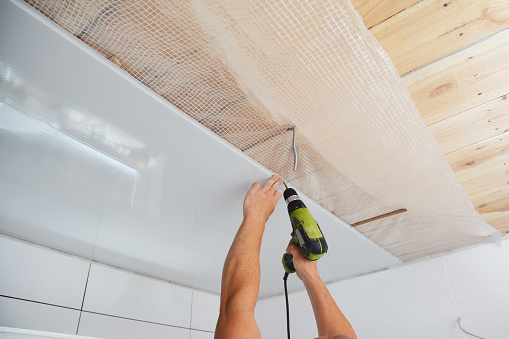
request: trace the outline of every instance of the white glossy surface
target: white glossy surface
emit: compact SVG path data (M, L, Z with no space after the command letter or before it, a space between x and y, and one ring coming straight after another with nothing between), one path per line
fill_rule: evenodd
M191 328L196 329L208 331L215 331L217 320L219 315L219 311L220 299L218 295L214 295L197 291L193 291L192 309Z
M44 331L71 334L75 334L77 329L80 311L54 306L4 297L0 297L0 326L22 328Z
M152 338L188 339L190 335L190 330L181 328L156 324L145 322L114 317L83 312L81 318L78 333L80 335L111 339L129 339Z
M9 296L79 309L82 303L89 267L89 262L10 239L0 236L0 271L3 275L0 279L0 295Z
M170 284L162 281L115 269L96 264L92 264L88 281L83 310L134 319L189 328L191 321L191 313L192 291L187 288Z
M23 3L2 1L0 5L0 56L2 106L0 110L0 206L1 232L114 265L203 290L219 293L222 265L242 217L242 200L252 182L265 180L271 175L268 171L125 74L115 66L63 31ZM394 265L400 261L303 196L324 231L330 251L318 264L324 281L332 281ZM283 293L281 257L286 247L291 229L284 203L280 201L266 228L261 254L262 275L260 297ZM304 289L295 277L289 281L289 290Z

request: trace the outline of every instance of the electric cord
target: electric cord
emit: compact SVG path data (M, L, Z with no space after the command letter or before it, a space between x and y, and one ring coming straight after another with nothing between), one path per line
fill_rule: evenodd
M286 303L286 307L287 325L287 333L288 339L290 339L290 326L289 309L289 305L287 287L287 280L289 273L287 272L285 272L285 274L283 278L284 282L285 297Z
M472 333L465 330L462 325L461 318L460 316L458 319L458 323L461 329L464 333L469 334L469 335L477 338L483 339L485 338L472 334Z

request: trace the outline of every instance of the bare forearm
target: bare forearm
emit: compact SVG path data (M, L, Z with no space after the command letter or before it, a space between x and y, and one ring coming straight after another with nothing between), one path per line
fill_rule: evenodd
M310 278L304 283L310 299L313 309L317 325L319 336L341 334L356 338L355 332L346 318L338 307L328 290L326 286L318 275L314 276L315 277Z
M240 306L254 309L258 294L260 275L260 266L259 259L260 249L265 223L255 218L246 218L242 223L236 235L228 254L223 268L221 292L221 311L225 311L227 304L230 303L230 307ZM238 303L242 303L242 305L235 305Z

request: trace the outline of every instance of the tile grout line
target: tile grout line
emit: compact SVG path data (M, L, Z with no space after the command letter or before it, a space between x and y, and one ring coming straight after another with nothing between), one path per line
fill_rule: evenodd
M190 330L189 335L189 339L191 339L191 335L192 335L191 331L192 323L193 305L194 295L194 291L192 291L191 294L191 304L190 317L190 321L189 326Z
M0 297L2 297L17 300L29 302L45 305L50 306L62 308L72 310L80 311L80 309L75 308L71 307L54 304L44 302L33 300L22 298L5 295L0 295Z
M91 311L84 310L81 312L98 315L128 320L157 325L170 327L184 329L197 331L210 333L214 333L215 332L211 331L200 329L195 329L188 327L173 325L161 323L150 321L120 316Z
M79 327L81 319L81 318L83 311L83 307L86 294L87 287L90 274L91 267L91 263L89 263L89 268L85 285L83 297L81 306L80 311L80 315L78 321L78 323L76 331L76 335L78 335Z
M452 294L454 302L455 307L457 312L458 317L462 317L461 316L457 302L456 294L454 290L450 276L450 274L449 269L445 260L445 258L442 258L442 260L444 267L446 271L449 284ZM464 332L463 335L465 339L466 339L466 336Z

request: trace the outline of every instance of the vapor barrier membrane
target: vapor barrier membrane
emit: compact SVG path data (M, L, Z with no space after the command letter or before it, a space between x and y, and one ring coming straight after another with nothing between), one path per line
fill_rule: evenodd
M359 225L356 229L401 259L407 261L465 246L498 240L501 235L478 215L424 123L387 54L363 25L362 20L348 1L299 1L207 0L185 1L87 1L71 0L33 1L28 3L186 113L274 172L340 218L351 224L400 209L407 212ZM292 130L295 126L298 158L297 171L293 172Z

